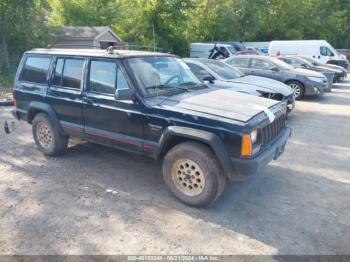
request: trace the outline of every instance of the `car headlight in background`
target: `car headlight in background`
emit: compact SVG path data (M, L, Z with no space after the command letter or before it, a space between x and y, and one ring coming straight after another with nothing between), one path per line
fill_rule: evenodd
M307 77L309 80L321 83L326 79L322 77L309 77L311 76Z

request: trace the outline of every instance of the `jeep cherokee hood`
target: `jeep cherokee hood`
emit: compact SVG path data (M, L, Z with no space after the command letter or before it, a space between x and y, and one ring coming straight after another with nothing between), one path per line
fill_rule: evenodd
M183 93L163 99L159 105L161 107L169 107L180 110L183 109L204 114L208 114L229 119L246 122L256 115L279 102L274 100L254 96L238 92L235 92L228 89L207 88L196 92Z

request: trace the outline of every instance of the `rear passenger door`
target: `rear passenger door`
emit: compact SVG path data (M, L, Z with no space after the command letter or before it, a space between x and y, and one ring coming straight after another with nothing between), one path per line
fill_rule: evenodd
M143 152L143 117L141 104L133 100L125 100L121 101L115 99L115 93L116 89L127 89L131 88L130 82L120 62L115 59L99 59L91 58L89 62L87 78L87 88L84 97L84 109L85 131L86 136L92 140L131 151L138 152Z
M85 63L87 59L79 57L56 57L52 74L51 75L50 87L48 91L47 97L50 103L58 115L62 127L69 135L78 136L83 136L83 116L82 95Z

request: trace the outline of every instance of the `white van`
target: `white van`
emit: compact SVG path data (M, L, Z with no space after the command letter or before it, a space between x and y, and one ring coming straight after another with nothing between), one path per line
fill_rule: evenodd
M215 45L218 49L227 54L227 56L225 57L220 57L222 56L217 57L217 59L221 59L229 57L231 57L237 51L232 47L233 46L228 44L212 43L191 43L190 46L190 57L193 58L207 58L211 55L211 51L214 49Z
M317 60L322 63L328 63L337 64L342 66L346 68L348 64L345 58L337 52L327 41L323 40L294 40L292 41L272 41L269 46L269 55L273 56L280 55L300 55L309 57Z

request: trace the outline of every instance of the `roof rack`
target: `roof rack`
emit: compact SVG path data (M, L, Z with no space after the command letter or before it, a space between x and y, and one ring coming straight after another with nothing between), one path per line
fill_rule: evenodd
M50 49L56 47L76 47L77 45L75 44L49 44L47 47L47 49ZM79 45L81 47L88 47L92 48L91 47L95 49L102 49L97 46L93 45Z
M130 50L131 47L133 50L148 51L154 52L158 51L159 52L169 53L170 52L166 52L166 50L162 48L150 46L140 45L127 44L126 46L117 46L119 45L113 46L109 46L106 50L108 53L112 54L114 50Z

